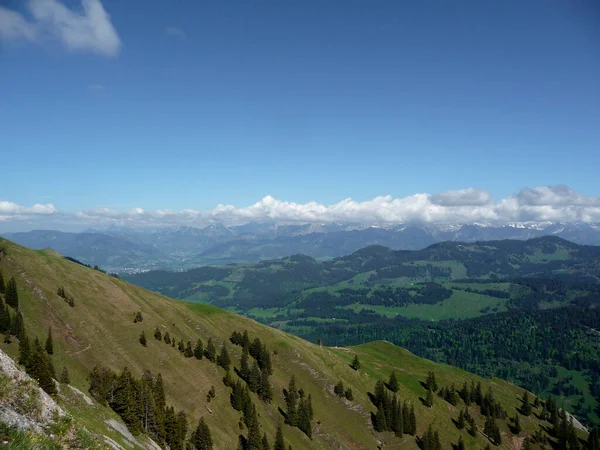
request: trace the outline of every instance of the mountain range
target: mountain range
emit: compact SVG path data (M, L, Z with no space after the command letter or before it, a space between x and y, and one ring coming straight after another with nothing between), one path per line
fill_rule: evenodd
M5 233L3 237L33 249L50 248L90 265L97 265L108 271L130 273L154 269L180 270L206 265L222 265L285 257L295 254L303 254L319 259L327 259L345 255L370 245L381 245L397 250L418 250L441 241L456 241L469 242L504 239L524 240L547 235L557 236L579 244L600 245L600 226L592 224L535 223L531 222L501 226L445 224L364 225L358 224L299 224L253 223L240 226L227 227L222 224L215 224L204 228L184 227L138 228L117 227L73 233L43 230L15 233Z

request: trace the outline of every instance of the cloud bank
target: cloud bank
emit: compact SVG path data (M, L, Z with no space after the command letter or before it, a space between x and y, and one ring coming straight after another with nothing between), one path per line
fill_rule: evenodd
M563 185L522 189L510 197L494 202L488 192L472 188L435 194L417 194L402 198L394 198L388 195L361 202L347 199L328 206L313 202L303 204L283 201L267 196L248 207L238 207L231 205L220 205L213 209L205 211L189 209L179 211L167 210L147 210L136 208L129 211L118 211L106 208L87 209L74 213L60 211L51 204L38 204L28 207L5 201L0 201L0 221L36 221L42 224L49 222L77 223L84 225L165 226L181 225L204 226L213 223L222 223L230 225L270 221L291 223L351 223L374 224L427 223L452 223L459 224L480 223L499 225L517 222L525 222L600 223L600 198L585 196Z
M88 51L107 56L116 56L119 52L121 45L121 41L111 21L100 0L81 0L81 12L73 11L57 0L30 0L25 3L29 18L16 11L0 6L0 39L9 40L23 40L40 43L49 35L53 36L71 51Z

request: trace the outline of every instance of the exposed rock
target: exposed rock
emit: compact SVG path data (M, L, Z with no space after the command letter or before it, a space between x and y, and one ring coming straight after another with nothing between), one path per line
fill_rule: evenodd
M133 447L134 444L142 447L142 445L130 432L125 425L113 419L109 419L104 422L110 427L121 434L127 443Z
M83 399L88 405L93 406L94 406L94 403L92 399L83 392L76 388L77 387L71 386L69 384L70 389L76 394L82 397Z

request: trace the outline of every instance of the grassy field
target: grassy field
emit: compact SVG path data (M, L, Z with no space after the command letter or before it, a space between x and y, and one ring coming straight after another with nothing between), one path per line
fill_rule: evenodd
M481 311L489 307L488 313L492 313L506 311L506 299L496 298L481 294L461 291L454 291L451 297L441 302L432 305L428 304L412 304L402 307L390 307L379 305L371 305L353 304L346 307L357 312L363 309L372 310L383 316L392 317L399 315L409 318L417 318L423 320L431 320L435 321L440 320L458 318L468 318L480 316L486 313Z
M297 384L312 395L315 415L312 441L296 428L284 426L284 438L296 449L374 449L382 442L388 448L418 449L415 437L406 435L399 439L390 433L375 433L370 425L370 415L374 410L368 396L378 379L388 377L393 368L399 373L401 384L400 398L415 405L419 436L431 424L438 429L445 449L462 435L468 449L484 448L488 439L480 433L473 438L453 425L452 420L458 417L458 409L437 398L433 408L426 408L419 399L426 394L420 383L430 370L436 371L439 384L461 384L465 381L481 381L485 391L490 385L512 417L518 404L521 388L497 379L487 380L449 366L440 365L417 357L387 342L376 342L352 348L336 348L322 347L211 305L180 302L150 292L99 272L70 262L52 252L34 252L0 239L8 254L0 259L0 267L6 280L13 275L17 281L22 309L30 336L44 338L48 327L53 328L55 353L52 359L58 372L65 366L69 369L73 385L86 393L88 387L87 376L94 365L105 365L119 372L126 365L138 378L146 368L163 376L168 403L187 412L193 426L203 416L211 429L216 449L236 448L240 414L229 405L229 389L222 384L223 370L205 359L184 358L177 350L151 338L156 326L178 340L213 339L219 348L224 341L234 362L238 364L241 350L227 341L232 332L247 330L251 337L259 337L273 352L273 403L265 404L252 394L260 417L261 428L272 441L278 423L283 422L277 408L285 408L282 393L292 375L296 376ZM112 412L97 405L89 406L66 399L62 403L90 431L108 436L125 446L124 439L105 425L105 419L116 417ZM506 423L501 421L504 441L501 448L518 448L526 432L531 433L541 425L534 416L521 420L525 431L519 436L510 436ZM354 402L342 400L333 394L333 386L340 380L354 391ZM466 305L469 298L479 307L485 304L475 293L465 298L461 293L448 301ZM60 285L75 299L75 307L71 307L55 294ZM357 354L362 364L360 372L352 370L348 365ZM205 403L206 394L212 385L216 387L216 398L209 404ZM9 354L16 355L17 344L0 344ZM142 330L148 338L148 347L141 346L137 340ZM144 318L141 323L133 323L134 314L140 310ZM472 407L479 429L483 429L483 420Z

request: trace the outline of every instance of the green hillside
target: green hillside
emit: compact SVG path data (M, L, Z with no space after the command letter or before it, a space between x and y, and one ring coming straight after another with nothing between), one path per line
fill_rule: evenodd
M273 401L267 404L251 393L252 403L256 405L261 429L272 444L278 424L283 424L283 416L277 409L286 409L282 392L294 374L297 386L313 399L312 440L296 427L283 425L284 440L295 449L332 448L371 449L383 444L387 448L417 448L417 436L423 435L429 425L439 432L442 448L449 448L462 437L467 448L484 448L490 441L483 433L485 419L476 405L468 407L479 429L474 436L454 425L464 404L461 400L454 406L436 395L432 408L425 406L426 390L423 386L429 371L434 372L439 387L460 389L464 384L481 383L483 394L491 388L494 396L509 417L496 420L502 433L502 448L520 448L524 437L553 427L538 417L542 411L541 406L529 416L520 416L522 432L510 433L510 420L521 406L522 389L496 378L484 379L459 369L425 360L387 342L374 342L353 347L339 348L320 346L211 305L184 303L167 298L68 260L51 251L32 251L0 239L0 270L5 281L14 276L28 335L44 339L50 326L54 337L54 354L51 358L58 374L65 366L69 371L72 385L88 393L88 377L93 366L105 366L119 373L125 366L139 379L145 370L162 375L168 404L186 412L192 430L202 416L209 426L216 448L236 449L239 434L247 435L248 429L239 426L241 413L232 408L229 397L231 389L223 385L224 370L206 359L186 358L177 349L153 338L155 327L178 341L212 340L219 351L223 342L238 369L242 350L228 339L233 333L247 331L251 339L258 337L267 347L272 360L273 374L271 378ZM387 381L393 369L398 376L400 384L398 398L414 407L417 420L416 434L397 437L391 432L374 432L371 415L377 411L368 394L374 394L376 382L381 379ZM93 433L104 434L125 446L123 436L106 426L105 420L117 418L114 412L96 403L92 406L60 397L59 401L79 423ZM353 401L342 399L334 394L334 386L340 381L353 392ZM18 343L0 345L8 355L18 356ZM73 307L56 293L60 286L72 301ZM349 367L356 355L361 363L359 371ZM142 330L147 338L147 347L140 345L139 337ZM215 396L209 403L206 395L215 386ZM143 320L133 323L139 311Z

